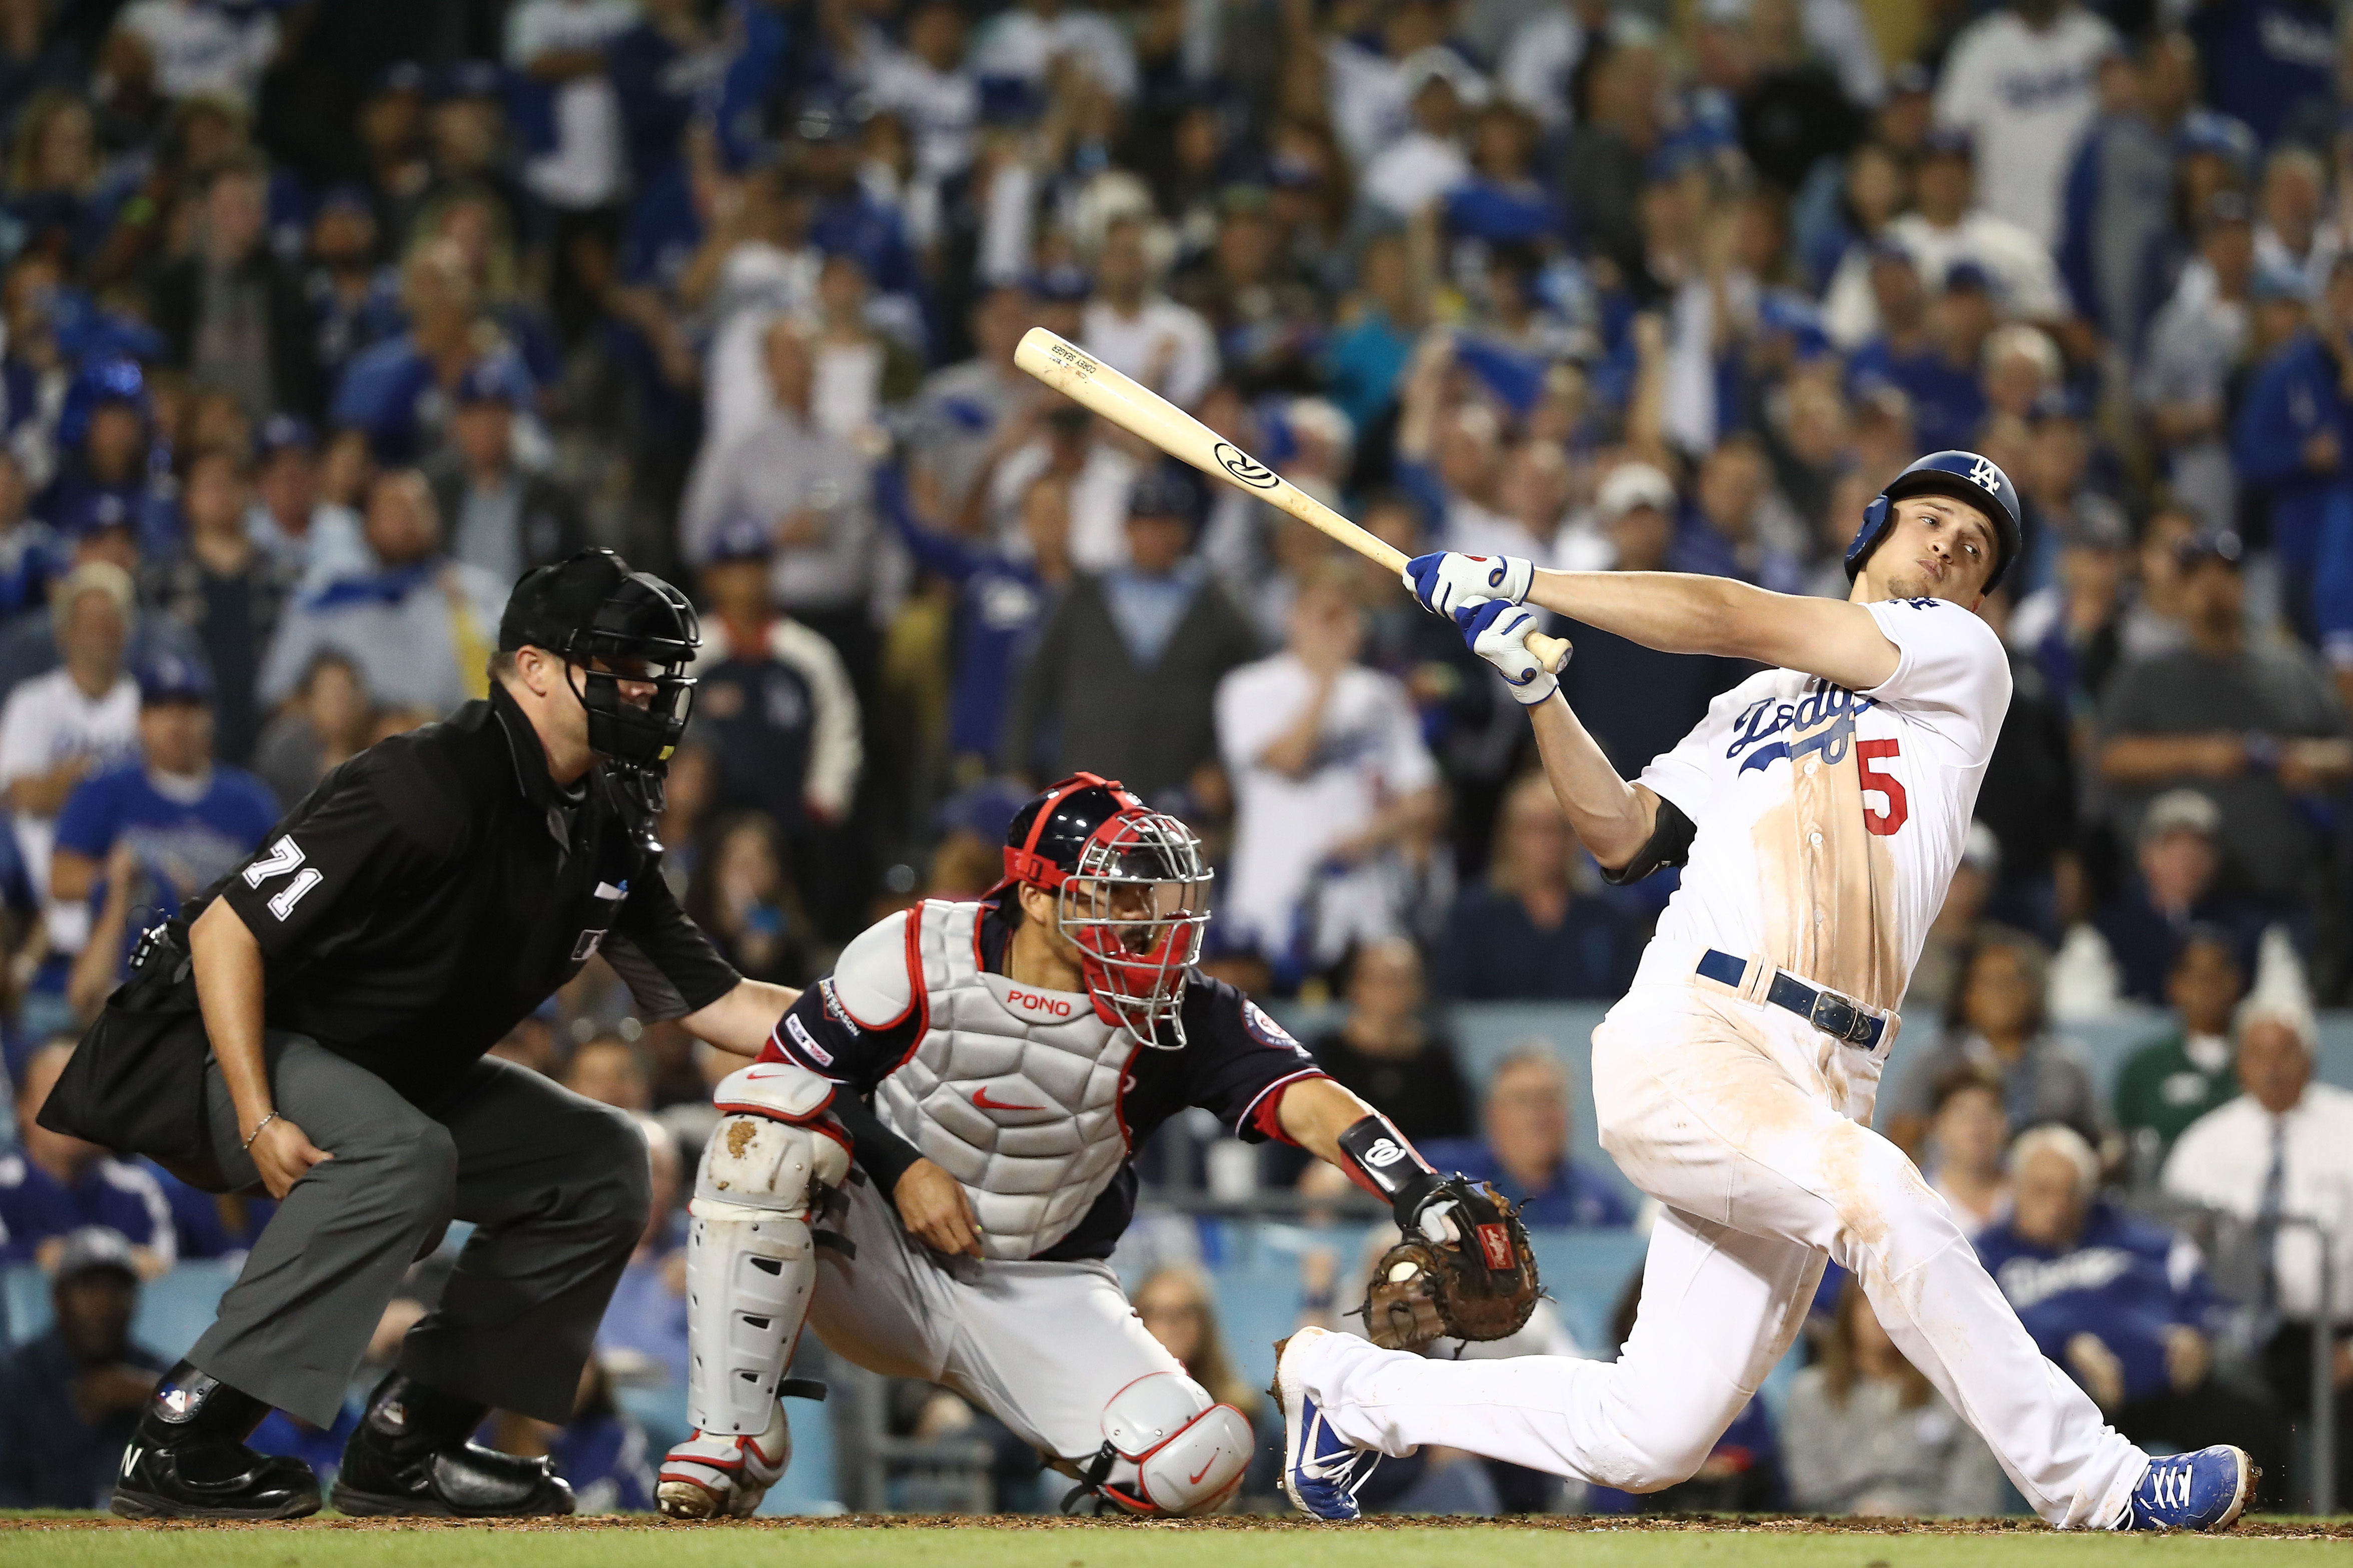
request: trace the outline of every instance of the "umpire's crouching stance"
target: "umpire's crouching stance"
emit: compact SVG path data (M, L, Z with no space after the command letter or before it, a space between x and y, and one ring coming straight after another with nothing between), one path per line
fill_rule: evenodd
M257 1457L243 1442L270 1405L329 1425L404 1269L458 1218L476 1225L437 1308L416 1325L344 1452L333 1501L347 1513L568 1514L573 1495L544 1462L493 1453L466 1440L491 1406L565 1421L596 1329L648 1214L648 1152L629 1119L484 1052L601 949L645 1008L736 1053L755 1054L795 993L740 978L679 910L660 878L650 816L659 773L684 728L698 624L681 595L608 552L586 552L523 577L503 615L491 696L424 730L385 741L337 768L274 829L259 856L191 905L187 929L160 931L74 1057L41 1120L118 1149L151 1153L215 1190L260 1185L282 1201L206 1335L162 1383L125 1454L113 1508L130 1517L293 1518L321 1506L316 1479L300 1461Z

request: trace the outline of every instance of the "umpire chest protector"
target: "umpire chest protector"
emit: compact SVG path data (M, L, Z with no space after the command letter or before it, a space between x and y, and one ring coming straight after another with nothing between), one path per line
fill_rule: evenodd
M907 1063L878 1086L873 1103L881 1121L958 1180L973 1198L987 1257L1018 1260L1047 1251L1070 1233L1117 1174L1130 1150L1120 1108L1124 1081L1138 1044L1128 1032L1102 1021L1087 994L1025 986L983 968L977 938L986 904L927 901L907 914L903 956L864 940L844 952L837 979L854 990L898 988L854 973L860 966L903 963L923 1028Z

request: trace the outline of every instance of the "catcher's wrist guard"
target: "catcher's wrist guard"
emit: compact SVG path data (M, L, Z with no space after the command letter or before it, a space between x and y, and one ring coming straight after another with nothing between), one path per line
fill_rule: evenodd
M1400 1229L1412 1233L1420 1210L1441 1184L1441 1177L1385 1118L1375 1113L1352 1123L1336 1140L1355 1178L1392 1204L1392 1212Z

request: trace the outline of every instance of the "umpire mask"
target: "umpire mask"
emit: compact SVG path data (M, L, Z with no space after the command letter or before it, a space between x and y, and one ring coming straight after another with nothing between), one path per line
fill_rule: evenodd
M683 673L700 647L699 618L681 591L657 576L634 570L614 551L595 548L530 573L518 582L501 622L500 647L507 652L533 645L566 660L566 679L586 712L588 744L593 751L626 767L658 776L666 767L687 727L695 679ZM641 706L628 700L623 684L652 686L652 698Z

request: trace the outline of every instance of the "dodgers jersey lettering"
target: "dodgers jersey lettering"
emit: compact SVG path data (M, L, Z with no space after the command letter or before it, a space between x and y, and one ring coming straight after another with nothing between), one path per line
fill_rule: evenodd
M1899 653L1898 668L1882 685L1859 693L1790 668L1763 670L1712 701L1707 715L1674 750L1653 760L1638 781L1679 807L1696 827L1685 868L1641 966L1636 984L1684 984L1698 953L1708 948L1766 961L1879 1010L1897 1007L1960 856L1985 769L2011 694L2010 666L1997 634L1969 608L1924 597L1864 605Z

